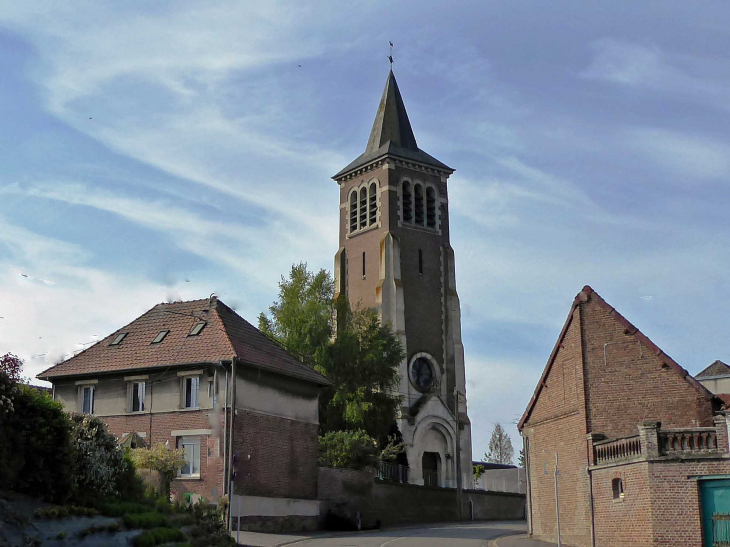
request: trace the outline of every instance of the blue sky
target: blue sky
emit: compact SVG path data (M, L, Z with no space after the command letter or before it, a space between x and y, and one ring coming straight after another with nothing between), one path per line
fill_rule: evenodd
M485 452L494 422L506 424L518 446L515 422L524 410L576 293L587 283L693 374L717 359L730 360L728 321L730 130L730 4L646 0L640 3L546 2L183 2L5 2L0 13L0 349L21 355L33 375L165 300L202 298L214 292L251 321L275 299L279 277L295 261L330 269L337 243L338 190L329 177L363 152L388 70L388 40L395 42L395 71L420 148L457 169L449 181L452 242L456 255L475 457Z

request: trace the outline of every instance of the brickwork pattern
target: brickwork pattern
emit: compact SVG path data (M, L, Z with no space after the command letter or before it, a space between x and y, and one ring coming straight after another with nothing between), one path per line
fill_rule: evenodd
M151 446L169 441L171 448L176 446L177 438L172 436L170 431L179 430L212 429L208 415L209 411L182 411L178 412L109 416L100 418L108 425L111 432L118 437L125 433L134 432L146 432L145 442ZM223 477L222 438L219 443L216 437L205 435L200 435L200 478L174 480L171 485L171 492L176 493L195 493L210 500L223 492Z
M318 426L314 424L241 410L239 409L235 418L234 453L237 459L236 467L235 494L244 495L306 499L317 499Z

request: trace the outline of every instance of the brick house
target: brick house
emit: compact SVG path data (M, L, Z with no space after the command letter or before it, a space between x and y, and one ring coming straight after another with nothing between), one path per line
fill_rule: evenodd
M291 527L315 527L318 514L317 481L318 390L330 382L289 354L216 298L160 304L86 350L38 375L53 384L53 398L63 404L66 410L96 415L105 421L118 438L152 446L161 443L184 449L186 463L171 488L173 492L196 494L212 501L229 492L231 481L235 484L230 510L235 517L240 513L248 528L280 525L283 521Z
M727 423L719 400L587 285L576 297L533 396L518 425L523 438L527 462L528 529L535 538L556 542L559 528L562 544L580 546L664 545L699 546L713 544L713 513L730 513L730 460Z

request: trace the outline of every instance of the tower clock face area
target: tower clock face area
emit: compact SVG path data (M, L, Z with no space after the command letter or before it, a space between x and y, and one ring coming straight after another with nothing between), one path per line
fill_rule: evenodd
M429 360L423 357L419 357L412 363L410 372L412 384L420 391L424 393L430 391L434 384L435 376L433 368Z

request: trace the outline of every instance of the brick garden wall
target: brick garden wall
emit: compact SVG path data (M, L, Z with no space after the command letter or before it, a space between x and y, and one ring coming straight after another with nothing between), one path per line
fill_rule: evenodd
M243 495L305 499L316 499L317 493L318 425L304 422L246 411L239 409L235 420L234 454L237 458L235 488L235 494Z

